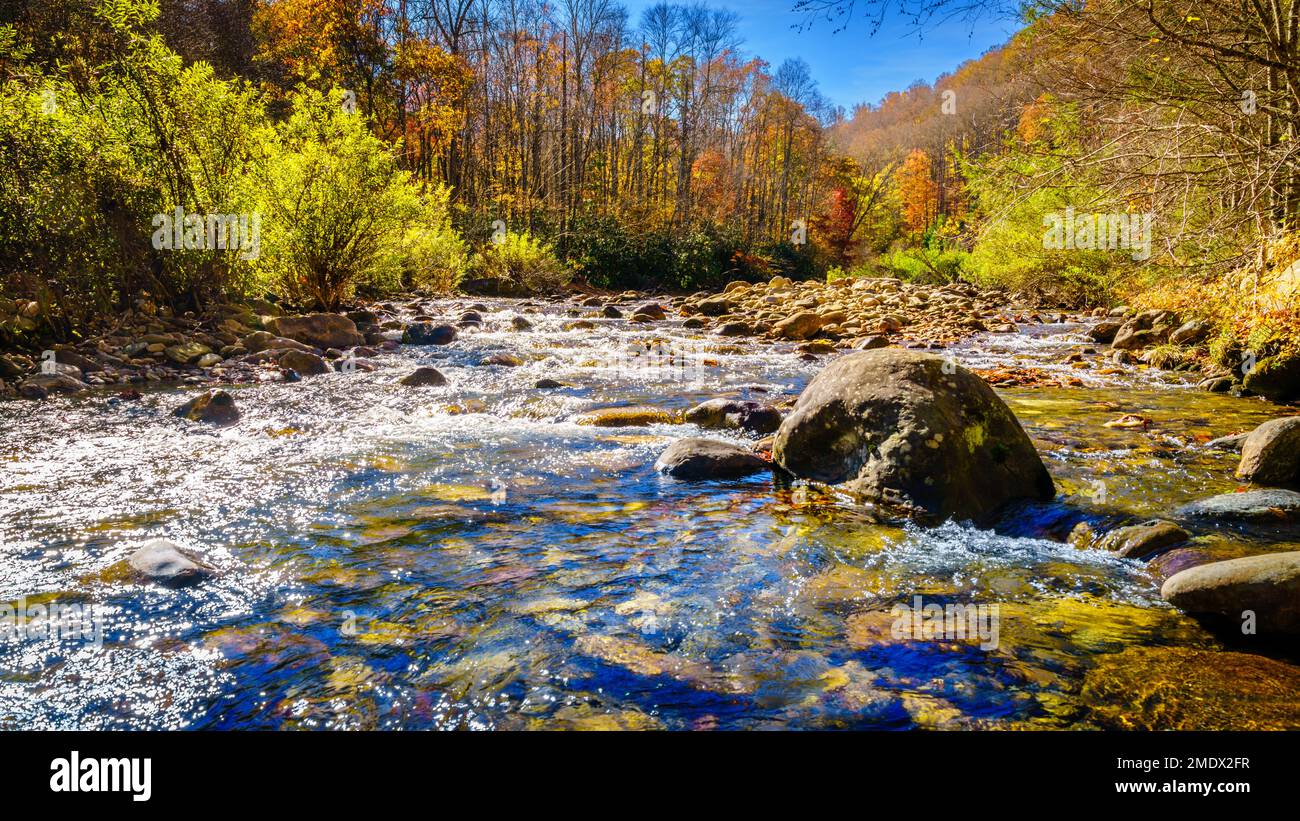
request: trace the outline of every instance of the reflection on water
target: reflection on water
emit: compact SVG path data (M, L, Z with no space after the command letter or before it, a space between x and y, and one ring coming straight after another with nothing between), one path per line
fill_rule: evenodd
M1023 514L993 534L950 523L933 530L875 525L832 498L776 489L767 477L697 486L664 480L650 466L671 438L700 433L691 426L660 424L634 429L579 426L572 417L595 406L650 404L677 410L720 394L773 401L795 395L825 362L804 362L791 347L701 337L672 324L650 328L595 318L595 329L573 329L562 305L531 316L535 331L510 330L517 304L497 300L484 323L447 348L404 348L376 370L235 389L243 420L231 429L209 430L171 417L186 391L156 390L137 402L109 402L110 395L0 405L0 601L73 600L91 603L103 621L103 647L43 636L0 643L0 719L5 727L168 728L856 728L1074 726L1091 720L1079 692L1096 659L1137 647L1217 648L1212 638L1162 602L1143 565L1043 538L1066 518L1157 515L1187 500L1232 489L1232 456L1198 447L1211 437L1246 429L1278 412L1267 405L1187 390L1173 379L1139 374L1081 376L1091 389L1016 389L1002 392L1045 455L1062 493L1057 504ZM1001 615L999 646L893 638L891 608L919 596L939 604L998 604ZM160 535L194 549L221 571L216 579L181 592L135 584L119 568L134 546ZM1043 326L1032 335L983 336L956 350L965 364L1052 363L1084 344L1076 326ZM412 389L395 382L420 363L437 366L449 379L447 387ZM1152 418L1146 432L1101 427L1124 412ZM621 354L636 349L672 350L672 368ZM479 363L506 351L525 360L514 368ZM1206 539L1206 548L1241 553L1261 547ZM535 390L544 376L570 387Z

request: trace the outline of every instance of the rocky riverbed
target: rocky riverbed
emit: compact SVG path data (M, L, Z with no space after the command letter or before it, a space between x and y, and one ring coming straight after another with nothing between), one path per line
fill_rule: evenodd
M1116 318L1015 306L1007 295L875 281L812 285L777 282L668 300L637 294L580 295L564 301L414 298L356 307L345 316L284 317L274 305L221 306L202 316L169 316L146 302L86 344L4 357L0 491L0 597L14 609L75 602L100 619L101 642L27 632L1 644L0 715L7 727L951 727L1300 727L1300 701L1293 694L1294 578L1285 553L1298 550L1294 424L1286 406L1199 389L1205 374L1180 366L1165 370L1103 340ZM852 460L831 471L831 446L790 429L816 396L795 402L818 374L865 351L932 359L934 380L979 375L1025 430L1006 494L989 486L978 526L900 513L892 489L925 507L924 489ZM998 636L898 635L900 605L979 606ZM924 470L951 480L960 467L931 432L882 454L932 447L943 457ZM1242 601L1254 602L1259 631L1242 633ZM1053 484L1045 493L1034 467L1040 460Z

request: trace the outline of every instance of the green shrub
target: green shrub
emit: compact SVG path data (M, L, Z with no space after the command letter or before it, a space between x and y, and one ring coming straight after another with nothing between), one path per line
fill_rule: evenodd
M572 277L572 271L558 259L552 246L526 232L506 232L500 240L487 243L474 258L470 268L474 276L495 281L497 289L505 293L551 293L566 286Z
M266 145L256 173L263 230L262 255L258 265L270 285L291 301L304 306L334 310L361 285L371 291L390 290L400 286L410 230L419 224L426 207L407 172L399 169L394 151L373 135L362 117L344 109L342 91L324 94L300 86L289 119Z
M970 255L960 249L932 250L922 247L918 247L883 255L878 262L886 274L910 281L925 284L946 284L955 282L962 278Z

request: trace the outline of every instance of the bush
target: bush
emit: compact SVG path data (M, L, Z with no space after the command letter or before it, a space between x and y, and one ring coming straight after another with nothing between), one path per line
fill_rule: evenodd
M300 305L332 310L350 297L359 283L371 292L398 288L415 243L408 245L413 229L418 239L427 207L405 171L399 170L394 151L373 135L361 116L344 110L342 91L324 94L300 86L289 119L267 145L257 171L264 238L259 268L284 297Z
M507 232L500 240L487 243L471 262L471 272L476 277L493 281L495 289L503 293L549 293L563 288L571 279L572 273L566 265L558 259L552 246L526 232Z
M880 258L879 263L885 270L885 274L917 283L935 285L948 284L962 279L969 256L966 252L959 249L933 250L923 247L919 247L884 255Z
M470 265L471 257L467 244L453 231L448 214L449 189L440 185L425 195L420 215L406 230L402 244L400 265L401 271L401 285L439 294L448 293L454 290Z

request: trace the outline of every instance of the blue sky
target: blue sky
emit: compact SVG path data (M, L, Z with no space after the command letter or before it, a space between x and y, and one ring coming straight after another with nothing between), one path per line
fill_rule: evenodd
M920 40L905 21L889 21L872 38L868 22L854 18L845 30L834 34L835 24L819 20L810 30L800 32L790 27L802 18L791 11L793 0L705 0L707 6L727 8L738 14L745 53L762 57L775 67L788 57L802 57L810 66L823 94L851 114L854 104L878 102L889 91L902 90L918 79L928 82L1009 39L1017 27L1014 20L953 21L927 29ZM629 12L629 24L638 24L642 10L656 0L622 0Z

